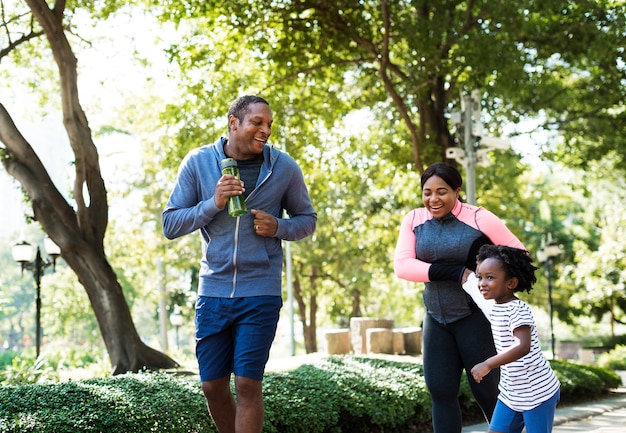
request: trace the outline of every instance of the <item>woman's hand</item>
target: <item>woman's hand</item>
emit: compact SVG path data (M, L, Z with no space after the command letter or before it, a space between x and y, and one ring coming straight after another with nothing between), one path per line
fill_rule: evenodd
M461 283L461 285L464 285L467 281L469 277L469 276L474 272L467 268L465 268L462 278Z

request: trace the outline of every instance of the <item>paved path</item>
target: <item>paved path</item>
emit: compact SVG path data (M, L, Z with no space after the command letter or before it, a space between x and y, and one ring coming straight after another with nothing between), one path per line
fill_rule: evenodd
M611 397L591 403L561 408L557 408L553 433L568 433L575 432L598 433L626 433L626 388L620 388ZM462 433L486 433L488 429L488 424L479 424L466 427L462 430Z
M622 408L610 411L583 420L567 422L554 428L553 433L583 432L590 433L622 433L626 432L626 408Z

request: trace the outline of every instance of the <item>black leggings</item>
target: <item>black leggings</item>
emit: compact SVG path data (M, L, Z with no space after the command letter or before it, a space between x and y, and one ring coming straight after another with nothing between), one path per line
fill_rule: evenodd
M442 325L426 314L423 326L423 359L425 380L432 400L432 420L435 433L450 433L461 432L462 428L461 410L458 398L462 371L465 369L472 392L483 412L487 421L491 419L497 400L498 393L499 369L492 370L478 385L470 374L470 368L496 354L490 324L482 312L478 309L469 316L449 325Z

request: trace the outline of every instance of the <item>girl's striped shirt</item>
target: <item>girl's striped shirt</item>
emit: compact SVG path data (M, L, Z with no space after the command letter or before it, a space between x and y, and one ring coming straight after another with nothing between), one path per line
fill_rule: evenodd
M513 330L522 326L529 326L531 330L531 345L530 352L522 358L501 366L501 377L499 387L500 392L499 399L514 411L524 411L532 409L549 399L559 390L560 384L556 375L542 354L531 309L526 303L517 298L507 303L494 305L490 319L491 323L495 346L498 353L505 351L511 346L515 344Z

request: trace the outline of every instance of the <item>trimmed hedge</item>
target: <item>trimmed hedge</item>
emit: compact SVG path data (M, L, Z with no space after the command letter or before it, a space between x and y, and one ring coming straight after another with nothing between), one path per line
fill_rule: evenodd
M104 379L93 379L52 384L7 386L0 389L0 432L35 432L66 433L89 432L125 433L136 432L213 432L208 420L203 398L198 388L198 381L161 373L144 373L120 375Z
M303 365L293 371L277 374L268 374L264 382L264 389L266 405L266 422L264 433L291 432L297 433L336 432L348 431L370 433L376 426L382 431L409 431L402 428L430 426L430 398L424 384L422 364L398 362L374 358L348 357L330 357L313 364Z
M618 388L622 383L620 376L613 371L601 367L584 364L578 364L572 363L562 360L552 360L550 363L561 383L561 404L567 405L596 399L608 393L608 390Z
M430 399L424 382L421 364L376 358L345 356L330 356L286 372L268 372L264 382L266 413L264 432L270 433L411 432L430 432ZM118 433L136 432L191 433L217 432L209 418L197 378L163 373L141 373L121 375L108 378L39 385L13 385L0 388L0 432L35 432L58 433L97 432ZM620 385L620 377L613 372L597 367L554 361L553 366L562 384L561 404L579 402L581 396L591 400ZM481 414L471 395L465 376L461 385L460 399L465 423L481 421Z

